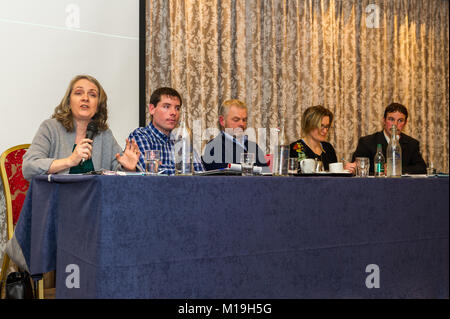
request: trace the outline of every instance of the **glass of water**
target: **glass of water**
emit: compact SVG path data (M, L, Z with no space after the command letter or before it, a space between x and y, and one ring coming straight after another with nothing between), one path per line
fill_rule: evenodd
M292 176L298 173L298 167L299 161L298 163L298 158L289 158L288 165L288 174Z
M160 159L160 151L158 150L146 150L145 152L145 156L144 160L145 164L145 170L147 174L152 175L157 175L159 171Z
M356 160L356 176L361 177L368 177L369 175L369 171L370 163L369 158L365 157L357 157Z
M432 161L431 160L428 164L427 169L427 176L435 176L437 172L436 168L434 166Z
M242 168L242 176L252 176L253 174L253 168L255 161L255 154L253 153L243 153L242 152L240 161Z

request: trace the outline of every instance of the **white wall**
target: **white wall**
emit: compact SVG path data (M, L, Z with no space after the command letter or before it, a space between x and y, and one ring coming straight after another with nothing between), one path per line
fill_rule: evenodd
M90 74L99 80L108 95L109 125L120 145L125 146L124 140L132 130L139 126L139 76L138 72L139 54L139 0L0 0L0 152L16 144L30 143L41 122L52 115L54 109L60 102L71 79L78 74Z
M78 74L89 74L98 79L108 94L109 124L119 144L124 147L127 135L139 125L139 76L138 72L139 54L139 0L0 0L0 153L14 145L31 142L41 122L51 116L55 107L59 104L71 79ZM5 206L2 186L0 182L0 259L2 259L6 234Z

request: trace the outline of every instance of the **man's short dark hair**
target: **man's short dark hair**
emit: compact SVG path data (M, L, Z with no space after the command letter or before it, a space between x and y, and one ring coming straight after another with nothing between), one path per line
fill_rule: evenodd
M178 98L180 102L180 107L182 104L182 99L180 95L175 89L168 87L163 87L156 89L152 94L150 98L150 104L152 104L156 107L157 104L161 101L161 97L162 95L166 95L172 97L176 97Z
M408 117L408 112L406 107L404 105L397 103L390 103L386 108L384 114L384 119L386 119L387 113L399 112L405 115L406 119L405 117L406 121Z

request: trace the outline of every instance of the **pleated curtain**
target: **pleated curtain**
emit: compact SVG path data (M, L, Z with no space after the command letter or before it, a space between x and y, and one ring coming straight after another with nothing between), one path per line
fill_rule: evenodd
M350 160L360 137L381 130L383 113L386 106L392 102L402 103L408 108L409 116L404 132L420 141L421 151L426 162L432 161L439 170L448 172L449 154L448 144L449 120L449 2L442 0L353 0L168 0L146 0L146 72L147 106L152 90L162 86L171 86L180 92L187 115L188 126L202 127L194 132L201 148L216 132L219 106L224 100L234 98L243 100L249 108L249 126L262 133L256 135L257 142L269 153L272 141L269 137L270 129L284 126L289 142L302 138L301 115L307 107L320 104L334 112L335 119L328 140L335 148L339 159Z

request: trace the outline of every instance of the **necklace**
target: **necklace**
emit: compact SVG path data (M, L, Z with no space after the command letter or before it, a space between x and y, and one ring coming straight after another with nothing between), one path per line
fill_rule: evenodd
M310 143L307 143L307 142L306 138L303 138L302 140L307 147L313 152L313 154L322 160L322 155L324 152L321 142L319 142L318 147L314 148L310 146ZM316 150L319 150L320 154L317 153Z

